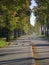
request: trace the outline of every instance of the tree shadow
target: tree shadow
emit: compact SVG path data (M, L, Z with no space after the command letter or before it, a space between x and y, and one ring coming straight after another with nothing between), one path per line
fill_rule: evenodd
M4 53L0 54L0 56L4 56L16 54L21 54L28 53L30 52L14 52L16 53L11 52L9 53Z
M42 44L38 43L40 44L35 44L35 46L49 46L49 44Z
M45 57L41 58L35 58L35 60L44 60L49 59L49 57Z
M2 61L0 61L0 65L31 65L35 63L31 61L35 58L31 57L27 57L29 58L24 58L14 59Z

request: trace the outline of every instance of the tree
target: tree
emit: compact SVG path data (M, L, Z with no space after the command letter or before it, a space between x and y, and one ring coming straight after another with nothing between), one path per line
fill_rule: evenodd
M34 1L38 4L36 5L38 6L34 7L34 13L37 19L40 20L41 25L41 29L43 25L44 26L46 27L49 21L48 22L49 15L49 11L48 13L49 9L49 0L36 0ZM46 29L45 30L46 32Z
M5 28L6 30L7 37L6 35L7 41L11 40L10 39L10 35L11 31L15 30L13 29L19 28L19 26L17 27L18 24L21 25L19 23L15 23L18 22L16 21L21 22L24 16L23 17L22 12L26 15L29 16L30 15L29 7L30 1L31 0L22 0L24 1L20 0L9 0L11 1L7 0L1 0L0 3L0 28ZM19 21L15 18L19 17ZM29 15L28 15L28 14L29 14Z

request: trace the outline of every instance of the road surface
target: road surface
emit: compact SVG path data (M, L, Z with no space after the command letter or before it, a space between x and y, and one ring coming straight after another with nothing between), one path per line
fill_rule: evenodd
M0 48L0 65L35 65L35 63L32 50L31 41L31 37L26 36L22 36L22 37L13 42L12 44L4 48Z
M39 38L34 38L32 42L33 44L32 48L33 48L34 57L35 59L36 65L49 65L49 41L47 40L41 39L43 38L37 37Z
M33 37L31 36L23 36L14 41L12 44L4 48L0 48L0 65L49 65L49 41L43 39L37 36L32 35L34 36Z

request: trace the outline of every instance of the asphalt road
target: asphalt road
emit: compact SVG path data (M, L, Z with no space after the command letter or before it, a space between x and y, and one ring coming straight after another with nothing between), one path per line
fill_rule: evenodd
M23 36L14 41L12 44L4 48L0 48L0 65L49 65L49 41L43 39L39 37L33 35L33 37L31 36Z
M32 44L33 42L33 46L34 52L33 52L35 56L34 56L36 63L36 65L38 64L39 65L49 65L49 41L45 40L41 38L35 38L34 40L33 38Z
M23 37L19 38L10 45L4 48L0 48L0 65L35 65L35 63L32 50L31 41L31 37L27 36L21 36Z

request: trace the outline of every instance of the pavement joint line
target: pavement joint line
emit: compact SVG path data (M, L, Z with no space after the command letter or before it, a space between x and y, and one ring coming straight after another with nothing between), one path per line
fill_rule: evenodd
M40 65L37 59L37 54L35 52L35 45L32 45L32 49L35 62L35 65Z

